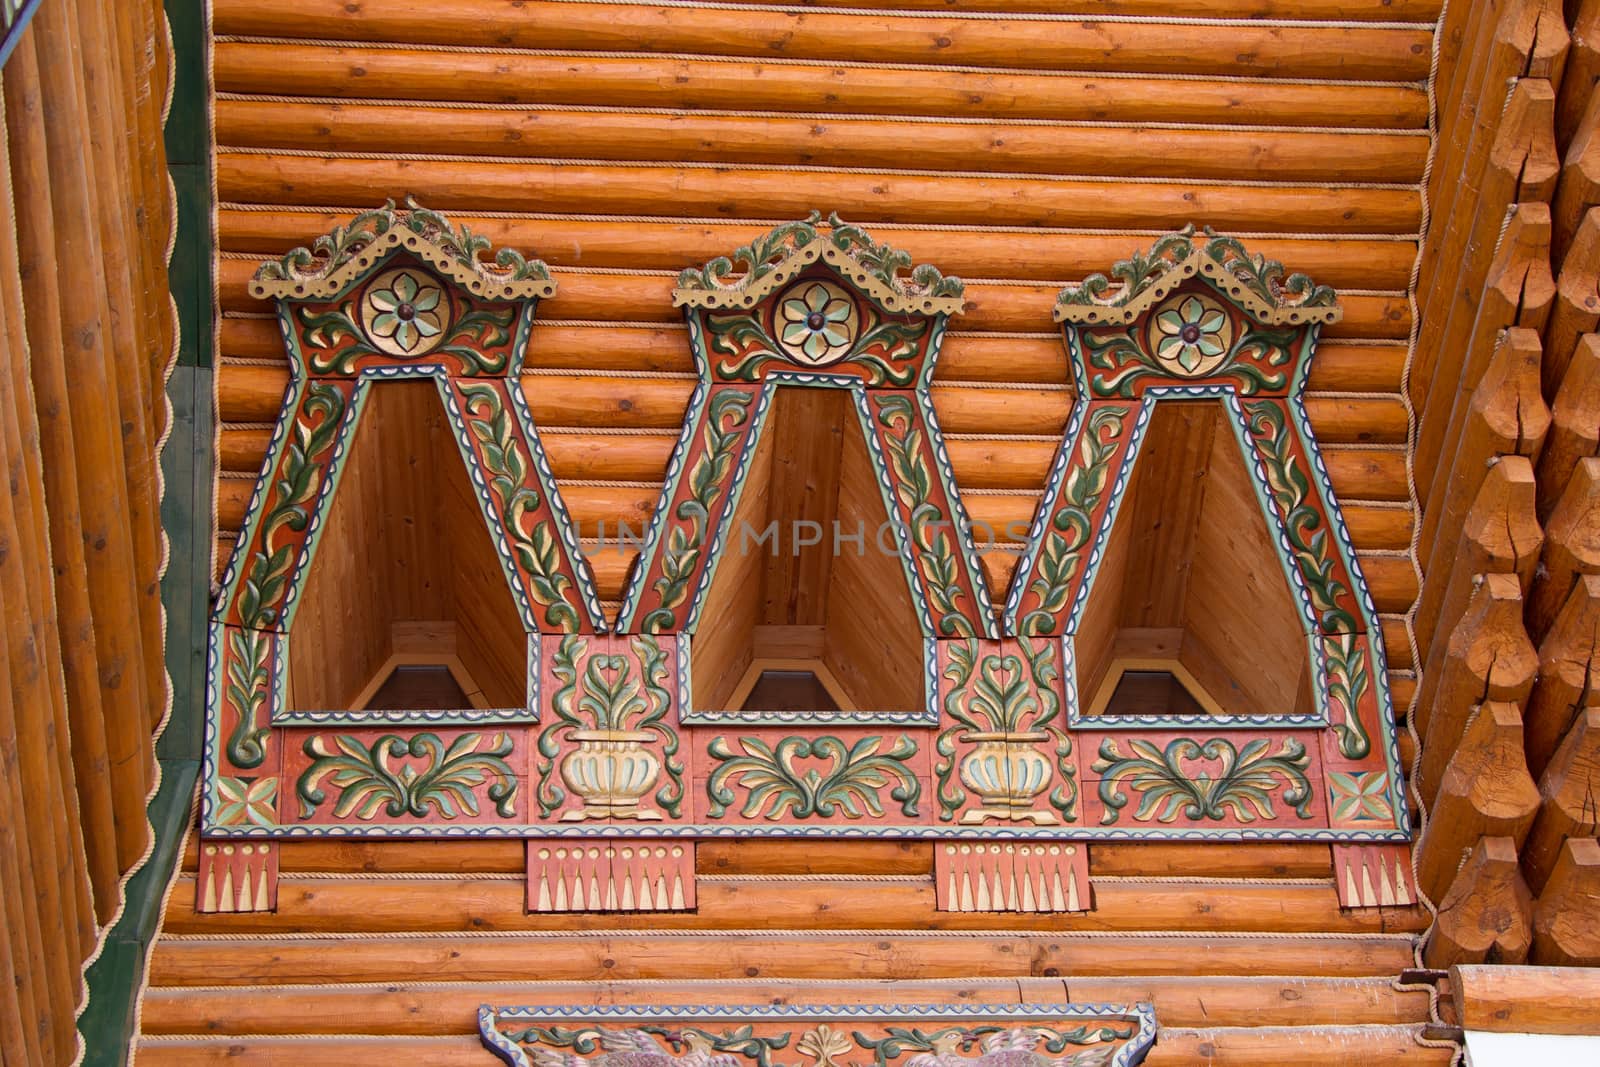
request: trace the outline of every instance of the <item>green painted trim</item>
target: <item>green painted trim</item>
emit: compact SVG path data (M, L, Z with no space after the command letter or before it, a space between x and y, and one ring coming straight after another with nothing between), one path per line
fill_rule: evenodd
M85 1067L120 1067L128 1063L146 957L159 930L165 893L178 865L194 798L201 756L207 621L210 602L215 451L212 370L214 360L213 225L209 68L209 12L206 0L165 0L174 56L174 93L164 133L169 170L176 194L176 238L169 268L169 288L176 304L180 334L177 360L166 389L172 406L171 431L160 458L165 488L161 506L162 524L170 545L169 565L162 581L162 600L167 614L166 659L172 687L172 709L156 748L162 783L147 809L155 840L150 856L125 882L123 908L86 975L88 998L77 1024L84 1041Z
M155 837L155 850L125 885L126 905L118 921L107 934L100 955L85 974L90 996L77 1025L85 1043L84 1067L120 1067L127 1062L134 1033L136 996L142 984L144 964L150 944L158 931L162 904L169 879L181 856L181 847L191 808L199 765L189 760L160 760L163 781L148 810Z

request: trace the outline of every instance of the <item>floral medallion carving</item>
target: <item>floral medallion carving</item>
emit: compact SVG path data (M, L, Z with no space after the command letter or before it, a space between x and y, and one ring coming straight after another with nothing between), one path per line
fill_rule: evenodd
M1149 343L1157 361L1165 372L1181 377L1200 377L1211 373L1225 362L1232 347L1234 329L1226 312L1209 298L1191 293L1171 299L1151 317Z
M810 366L827 366L848 356L859 330L859 318L856 302L846 291L831 282L811 279L799 282L784 293L778 301L778 326L779 338L786 354L799 363Z
M451 313L442 285L427 272L408 267L388 271L376 277L367 290L360 309L361 323L373 346L388 354L401 357L413 357L427 354L445 339Z

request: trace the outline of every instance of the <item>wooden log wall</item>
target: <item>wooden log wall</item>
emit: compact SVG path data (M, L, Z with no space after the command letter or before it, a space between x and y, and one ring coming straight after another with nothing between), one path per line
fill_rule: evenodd
M1403 392L1429 136L1427 80L1441 0L1115 0L1087 5L1069 0L880 0L796 7L479 0L388 2L214 0L220 303L218 549L231 549L288 375L277 324L245 288L254 266L391 197L409 193L495 241L542 257L558 276L560 295L541 304L523 385L568 506L592 549L600 529L649 519L693 382L686 336L669 297L675 275L817 207L968 280L968 308L946 340L933 397L969 513L997 531L1031 518L1073 398L1060 336L1050 318L1055 292L1191 221L1243 234L1253 249L1340 288L1346 319L1323 335L1307 406L1381 613L1396 699L1405 708L1416 687L1404 616L1416 597ZM1426 992L1393 988L1428 918L1420 907L1340 912L1327 846L1096 845L1090 852L1095 911L1050 917L935 912L931 845L867 842L709 843L700 848L697 912L654 915L528 915L523 904L524 854L514 842L357 843L283 842L276 913L205 916L194 911L194 848L171 894L142 1007L141 1064L336 1062L394 1054L440 1063L482 1063L472 1012L532 979L605 984L608 999L694 999L684 981L742 982L753 995L785 995L785 981L827 978L946 978L986 976L1064 976L1074 999L1153 999L1164 1028L1148 1064L1449 1063L1452 1050L1418 1043L1430 1013ZM593 556L605 597L616 599L631 559L621 551ZM1015 559L1003 542L985 557L1000 593Z
M1600 962L1600 944L1591 935L1596 879L1594 789L1600 778L1600 392L1600 272L1600 52L1600 1L1449 5L1441 30L1438 152L1430 175L1433 215L1422 259L1418 343L1408 387L1419 417L1415 456L1420 509L1417 553L1425 571L1413 622L1426 669L1413 719L1424 739L1417 784L1433 815L1418 847L1419 880L1442 908L1424 957L1429 965L1527 962L1589 964Z
M42 3L0 73L4 109L0 156L0 461L9 489L0 498L0 804L0 970L12 976L0 991L0 1061L7 1066L72 1063L79 1045L73 1022L84 996L82 968L121 906L121 880L143 858L151 840L145 809L155 778L154 736L169 707L159 580L164 565L157 452L169 419L164 387L176 340L166 261L174 221L160 133L170 77L161 7L145 0L110 5L84 0Z

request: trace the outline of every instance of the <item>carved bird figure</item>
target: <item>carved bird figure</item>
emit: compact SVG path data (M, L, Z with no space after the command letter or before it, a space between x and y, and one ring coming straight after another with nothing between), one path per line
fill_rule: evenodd
M681 1048L682 1052L670 1051L653 1035L641 1029L598 1030L602 1052L588 1056L581 1056L565 1050L548 1049L536 1044L530 1048L535 1067L743 1067L741 1059L733 1054L715 1052L711 1040L704 1034L694 1030L674 1031L663 1035L673 1050Z
M979 1056L961 1055L961 1047L967 1040L958 1030L933 1039L933 1050L910 1058L906 1062L906 1067L1108 1067L1117 1050L1115 1044L1092 1048L1060 1056L1052 1056L1036 1051L1043 1036L1037 1028L1016 1028L996 1032L981 1039Z

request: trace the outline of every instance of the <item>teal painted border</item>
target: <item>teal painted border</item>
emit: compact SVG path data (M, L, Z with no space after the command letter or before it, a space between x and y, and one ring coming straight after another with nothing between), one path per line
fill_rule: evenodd
M172 694L171 711L156 749L162 779L148 807L154 842L150 855L125 883L123 908L86 973L88 997L76 1025L83 1039L85 1067L119 1067L127 1063L134 1034L136 1003L150 946L157 935L167 886L180 859L200 766L207 619L209 606L215 453L212 370L214 363L213 223L208 6L204 0L165 0L173 66L172 102L164 130L168 167L176 197L175 240L169 266L169 286L178 314L179 352L166 389L172 408L169 436L160 456L165 488L159 513L171 548L161 590L167 625L165 654Z

